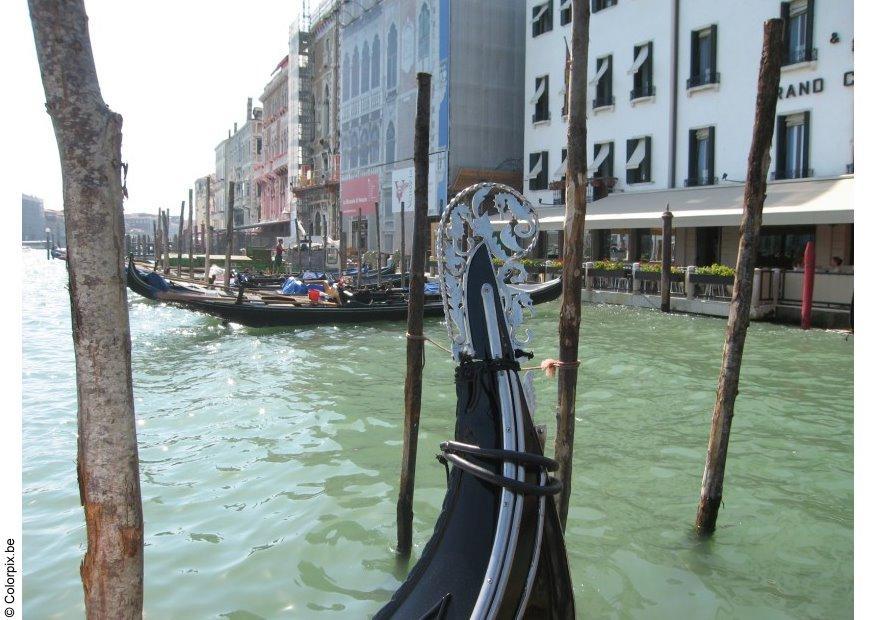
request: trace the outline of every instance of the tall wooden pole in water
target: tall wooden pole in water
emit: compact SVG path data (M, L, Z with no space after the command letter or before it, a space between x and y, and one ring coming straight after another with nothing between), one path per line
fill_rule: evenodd
M163 269L165 273L169 273L170 263L169 261L171 240L170 235L170 221L169 208L164 211L164 218L163 233L164 237L163 242L164 255L163 262Z
M189 199L188 224L188 232L189 230L188 241L189 279L193 279L193 255L194 251L195 235L193 217L193 191L190 187L188 194Z
M143 527L138 454L131 373L131 344L122 247L124 237L121 139L122 116L111 111L102 98L92 54L87 17L82 0L29 0L29 8L48 113L52 120L59 151L62 172L68 268L77 387L77 473L80 499L85 513L87 549L80 567L87 618L133 619L142 617L143 587Z
M211 181L208 176L206 186L205 225L203 231L203 240L205 256L204 259L204 281L205 285L209 286L210 257L211 249L211 239L212 235L211 228L211 216L210 212L211 192Z
M406 260L405 261L406 249L405 214L405 204L402 200L401 205L400 219L401 223L401 261L400 259L401 267L401 287L404 288L405 282Z
M804 270L803 275L803 283L801 307L801 327L804 331L811 328L811 315L813 296L815 269L815 249L813 241L808 241L804 249L803 266Z
M233 243L234 205L235 182L229 181L228 196L226 211L226 242L225 261L224 266L225 270L224 277L224 287L226 290L230 288L231 266L231 252Z
M359 206L358 213L357 248L357 258L358 262L357 277L357 286L361 288L362 270L362 211Z
M381 286L381 275L380 271L382 267L381 235L380 226L379 202L374 202L375 210L376 235L377 257L377 285Z
M181 209L180 220L178 229L177 246L178 261L177 266L177 273L181 278L182 272L182 249L184 233L184 229L183 225L185 220L185 201L181 201Z
M661 312L668 313L671 309L671 300L670 293L672 254L672 222L673 216L667 204L666 210L662 215L663 224L662 229L662 254L661 277Z
M769 153L774 129L780 74L782 47L782 20L770 19L764 24L764 38L759 74L752 141L748 161L740 239L734 284L725 338L722 364L718 380L716 401L713 409L706 462L696 520L696 529L700 535L710 535L715 530L718 513L722 498L723 484L730 432L750 311L754 274L770 160Z
M587 176L586 165L586 134L587 64L590 14L588 0L574 0L572 7L572 32L567 91L569 116L567 134L566 185L565 192L566 206L564 227L565 235L563 253L562 284L563 288L559 322L558 400L555 457L559 465L558 478L564 486L556 499L558 513L564 528L567 517L570 496L575 424L575 406L578 371L578 352L580 320Z
M396 511L397 525L397 553L406 556L410 554L412 542L413 503L418 433L420 417L424 356L423 325L424 277L428 228L427 216L428 210L429 131L430 111L431 75L427 73L417 73L418 90L414 134L414 165L415 173L414 228L407 324L407 369L404 394L405 408L403 446L399 494Z

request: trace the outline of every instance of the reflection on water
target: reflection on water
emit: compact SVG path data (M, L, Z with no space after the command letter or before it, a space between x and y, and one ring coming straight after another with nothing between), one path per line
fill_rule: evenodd
M852 615L852 341L839 334L753 323L749 332L726 478L725 502L715 539L701 542L691 534L723 341L723 321L624 308L584 307L572 505L566 534L579 611L593 617L841 618ZM403 415L404 325L252 330L150 302L130 293L136 409L146 533L146 617L155 618L365 617L385 603L410 568L392 555ZM75 476L75 383L64 264L25 250L23 353L25 605L29 617L66 618L83 613L78 564L84 551L84 529ZM445 475L432 456L439 442L453 434L452 364L443 352L428 348L415 503L415 553L427 542L443 497ZM557 301L531 320L537 359L556 355ZM553 427L556 383L539 375L537 422ZM426 331L440 341L444 326L431 319Z

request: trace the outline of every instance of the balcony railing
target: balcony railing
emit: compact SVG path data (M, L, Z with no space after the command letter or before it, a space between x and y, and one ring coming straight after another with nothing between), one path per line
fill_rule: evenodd
M806 62L816 61L818 57L818 52L816 48L808 47L810 48L799 48L785 51L782 66L786 66Z
M593 100L593 109L611 106L615 104L615 97L612 95L608 95L604 96L596 96Z
M720 73L709 69L697 75L692 76L687 79L687 89L688 89L709 84L718 84L720 81Z
M634 100L646 97L651 97L655 96L655 87L652 85L648 85L637 88L633 88L630 92L630 100Z
M777 170L772 173L772 179L777 180L796 179L814 177L814 170L809 168L807 169L783 170Z

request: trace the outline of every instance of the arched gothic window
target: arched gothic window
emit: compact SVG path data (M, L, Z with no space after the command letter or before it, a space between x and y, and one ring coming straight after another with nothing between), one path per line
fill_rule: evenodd
M385 163L391 163L395 161L395 134L394 125L391 121L388 126L386 134L385 157Z
M344 58L343 62L342 79L342 97L343 101L348 100L350 95L350 61L348 53Z
M363 46L362 55L360 87L360 90L362 94L366 93L369 89L370 67L370 55L368 43L366 41Z
M351 79L352 83L351 88L351 96L354 97L358 96L359 92L359 49L356 47L353 54L351 73Z
M430 53L431 33L431 19L430 10L427 3L423 3L419 16L419 26L418 57L421 61L428 58Z
M330 135L330 93L328 85L325 84L323 93L322 112L322 133L324 137Z
M386 89L396 88L397 78L397 69L398 39L397 30L394 24L391 24L388 34L386 68Z
M380 44L379 37L375 34L371 48L372 57L371 58L371 77L370 84L371 88L378 88L380 85Z

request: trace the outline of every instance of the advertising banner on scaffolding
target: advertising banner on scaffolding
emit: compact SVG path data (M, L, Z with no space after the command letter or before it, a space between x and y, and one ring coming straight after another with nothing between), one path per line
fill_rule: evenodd
M369 215L375 213L375 204L380 198L379 175L373 174L365 176L342 181L341 186L341 211L346 216L357 216L361 208L361 215Z

